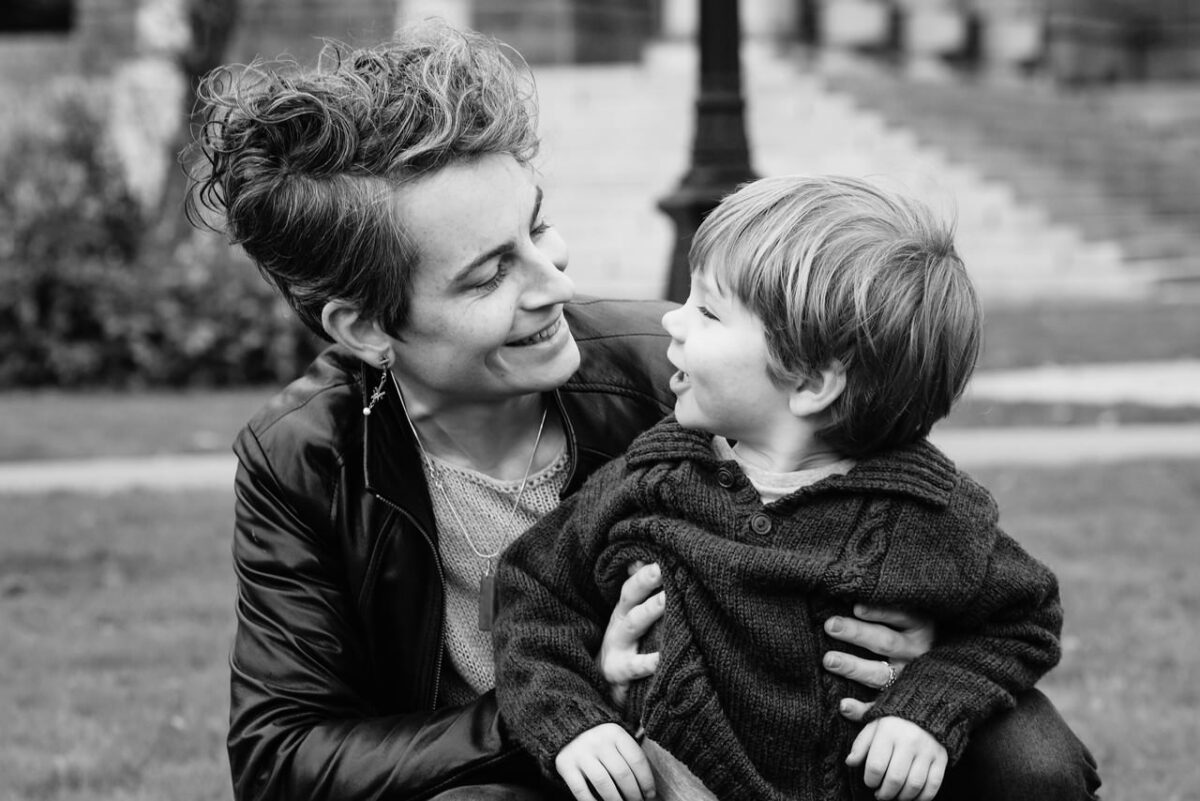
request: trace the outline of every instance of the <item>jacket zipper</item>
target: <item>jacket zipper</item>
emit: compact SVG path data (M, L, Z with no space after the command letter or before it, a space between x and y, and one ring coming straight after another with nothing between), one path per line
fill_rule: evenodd
M404 518L409 520L411 525L419 532L429 548L437 571L444 598L446 591L446 583L443 569L438 552L427 532L406 512L397 505L377 493L373 493L376 498L393 509ZM440 682L443 660L443 656L444 606L440 620L437 637L433 693L431 703L431 711L437 708L438 697L440 693Z

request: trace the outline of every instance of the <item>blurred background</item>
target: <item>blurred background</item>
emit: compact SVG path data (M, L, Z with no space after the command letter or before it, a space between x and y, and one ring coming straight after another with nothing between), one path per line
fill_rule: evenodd
M379 40L404 21L434 15L496 35L514 45L533 66L541 94L548 210L575 253L571 270L583 292L630 297L662 296L677 230L658 205L685 176L695 129L697 0L7 0L0 12L0 94L7 112L0 126L0 260L0 386L201 386L271 382L293 376L312 350L250 269L211 235L195 234L181 217L184 177L175 160L196 121L191 86L215 65L285 55L312 65L326 36L359 45ZM1189 0L741 0L744 121L754 173L843 172L884 176L958 213L960 249L992 304L1049 297L1103 299L1192 290L1200 269L1200 8Z
M283 56L311 66L327 38L365 46L407 21L436 15L509 41L528 59L539 87L546 214L572 247L570 271L582 293L624 297L666 297L678 243L686 240L689 191L758 174L837 172L874 177L919 195L958 218L958 244L988 309L985 351L969 394L940 430L954 455L997 494L1007 529L1060 574L1067 613L1063 663L1043 685L1100 760L1106 799L1196 799L1200 778L1200 542L1194 522L1200 514L1200 5L1191 0L468 0L4 0L0 7L0 343L0 713L0 800L230 799L223 745L234 590L228 553L231 512L229 443L238 427L276 387L296 376L320 346L291 317L242 253L184 221L179 155L200 120L191 89L213 66ZM735 102L703 106L702 63L715 47L736 59ZM217 459L215 478L185 479L205 459ZM155 481L119 479L132 464Z

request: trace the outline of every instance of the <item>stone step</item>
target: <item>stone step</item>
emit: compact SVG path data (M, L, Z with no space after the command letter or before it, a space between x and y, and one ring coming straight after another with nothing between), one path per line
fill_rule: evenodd
M958 242L983 296L991 302L1021 302L1048 294L1107 296L1145 291L1146 279L1126 269L1121 251L1111 244L1086 242L1077 230L1049 222L1044 210L1021 200L1009 185L986 178L968 164L955 163L937 149L921 144L912 132L889 125L881 114L861 108L851 96L830 91L818 76L797 67L796 60L757 54L747 60L744 76L747 130L753 167L761 174L836 172L881 177L931 201L938 208L958 210ZM582 292L630 297L662 294L675 231L656 204L680 182L688 165L696 90L693 59L665 49L650 53L644 65L538 68L544 147L540 162L547 192L546 213L565 235L573 254L571 270Z

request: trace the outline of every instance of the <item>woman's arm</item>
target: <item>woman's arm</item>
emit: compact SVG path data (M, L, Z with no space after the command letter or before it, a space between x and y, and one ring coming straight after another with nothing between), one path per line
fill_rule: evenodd
M234 561L238 584L237 629L231 657L231 721L227 745L237 801L282 801L286 799L353 801L391 797L421 798L460 783L513 780L521 770L532 771L532 763L502 736L493 693L465 706L400 714L386 714L380 688L354 598L349 596L339 544L320 526L326 520L290 500L296 496L280 485L256 440L247 436L239 444Z

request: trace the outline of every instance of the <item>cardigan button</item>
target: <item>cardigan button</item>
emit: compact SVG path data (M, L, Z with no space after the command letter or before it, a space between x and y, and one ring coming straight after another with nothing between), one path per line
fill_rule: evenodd
M766 535L771 531L773 524L771 518L766 514L762 512L758 512L753 515L750 520L750 527L753 532L760 536Z
M717 474L717 483L723 488L728 489L733 487L735 479L732 471L727 468L720 468Z

